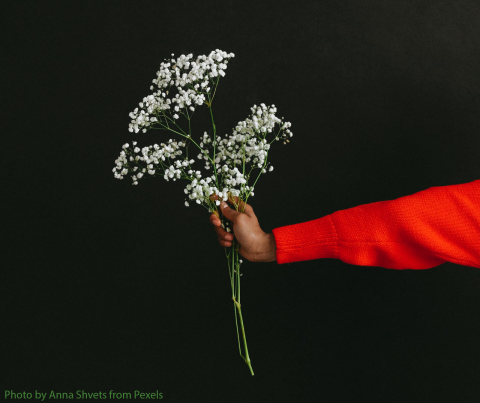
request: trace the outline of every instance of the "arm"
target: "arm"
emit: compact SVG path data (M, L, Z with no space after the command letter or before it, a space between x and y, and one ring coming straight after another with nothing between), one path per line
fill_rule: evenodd
M458 185L432 187L414 194L391 200L367 204L339 211L321 218L303 223L286 226L274 229L277 260L278 264L322 258L337 258L346 263L357 265L376 266L395 269L425 269L437 266L447 261L467 266L480 267L480 179L472 182Z

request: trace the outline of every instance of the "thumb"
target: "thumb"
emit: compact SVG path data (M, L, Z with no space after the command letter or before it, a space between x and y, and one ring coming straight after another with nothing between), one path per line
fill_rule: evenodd
M225 217L232 222L234 222L236 218L240 213L235 210L230 208L227 203L226 203L223 201L221 201L220 206L220 210Z

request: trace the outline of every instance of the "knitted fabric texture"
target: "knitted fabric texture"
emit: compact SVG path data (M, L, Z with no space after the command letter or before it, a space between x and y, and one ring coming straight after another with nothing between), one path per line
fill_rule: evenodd
M318 219L302 223L280 227L273 230L277 248L276 253L278 264L288 263L323 258L335 258L349 264L367 266L375 266L393 269L428 269L447 262L480 268L480 179L468 183L453 185L432 187L414 194L390 200L361 205L336 212Z

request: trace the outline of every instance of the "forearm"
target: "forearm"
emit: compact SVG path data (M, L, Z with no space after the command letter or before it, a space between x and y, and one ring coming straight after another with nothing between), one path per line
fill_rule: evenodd
M472 182L458 185L433 187L401 198L357 206L349 209L338 211L322 218L304 223L273 229L276 240L278 264L320 258L337 258L349 264L385 267L395 269L427 269L448 261L468 266L480 267L480 180Z

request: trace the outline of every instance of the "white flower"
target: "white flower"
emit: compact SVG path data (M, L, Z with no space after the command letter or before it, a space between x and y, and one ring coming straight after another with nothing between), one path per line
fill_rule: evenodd
M216 133L215 137L205 132L197 141L194 148L192 135L188 134L183 139L141 148L136 146L137 142L133 142L133 154L126 143L115 163L116 167L112 171L116 179L123 179L124 175L129 175L135 185L146 174L163 176L165 180L189 179L189 183L184 189L187 207L190 200L211 209L212 203L208 203L211 194L217 194L220 199L214 202L216 207L229 195L243 197L254 195L253 188L249 189L248 182L253 182L258 175L273 170L273 166L267 166L270 144L274 140L288 142L287 138L292 137L291 124L276 116L277 110L274 104L268 106L263 103L252 106L250 116L236 124L231 133L225 135ZM195 58L191 54L164 60L151 87L152 93L144 98L137 108L129 114L132 120L129 125L129 132L144 132L158 124L168 128L169 116L179 120L180 110L188 107L193 113L197 106L204 105L210 89L211 78L224 78L228 60L235 55L217 49L208 55ZM204 163L205 171L193 171L190 165L195 163L195 149L199 160ZM186 147L188 142L191 155L188 155Z
M185 202L185 206L187 206L188 208L189 204L186 200Z

